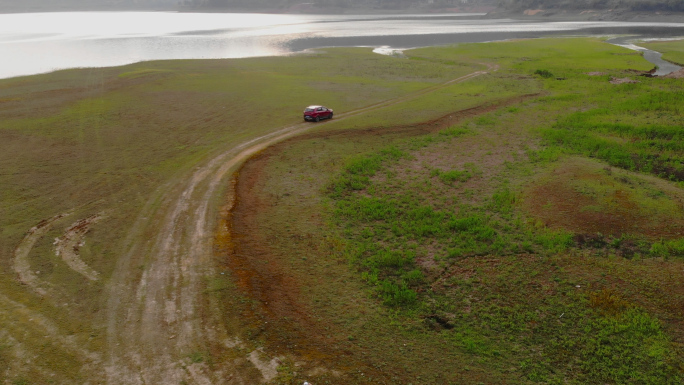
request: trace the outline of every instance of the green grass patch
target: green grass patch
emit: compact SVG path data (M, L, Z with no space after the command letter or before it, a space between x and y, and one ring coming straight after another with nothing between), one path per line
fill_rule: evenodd
M127 79L128 78L132 79L149 76L158 75L168 74L173 71L161 69L143 69L145 68L127 72L125 72L118 75L121 78Z
M608 69L612 74L628 68L648 69L638 55L615 55L624 51L589 40L590 49L570 40L497 43L492 46L466 45L441 50L429 48L411 52L422 60L442 62L461 53L482 57L497 54L504 72L530 74L536 72L548 94L526 105L478 117L458 128L393 145L391 149L402 156L388 157L381 150L356 158L335 176L326 191L333 202L332 215L346 246L346 254L361 278L372 288L375 300L406 318L397 325L409 325L411 320L422 319L423 326L491 369L506 361L520 377L511 383L589 384L620 383L674 384L682 380L681 357L666 328L652 310L616 295L610 311L596 299L601 296L575 283L585 274L580 262L573 263L570 256L588 254L595 258L615 257L622 249L625 256L677 258L683 249L679 238L660 241L638 235L611 236L586 234L546 225L524 210L521 187L546 170L559 171L572 153L602 160L613 166L676 181L681 167L680 96L673 82L648 80L612 87L607 78L587 77L586 72ZM594 208L599 214L611 207L620 212L623 195L662 214L678 212L674 205L678 191L658 194L660 182L623 173L606 171L605 179L565 181L575 194L603 202ZM498 168L491 165L497 155L504 157L511 135L531 134L525 158L515 154ZM433 166L444 156L470 152L469 165L458 167ZM567 65L575 54L587 60L577 60L578 66ZM564 83L549 80L557 76L565 78ZM345 182L360 177L364 180L355 184ZM469 189L479 188L477 196Z
M420 201L407 185L382 186L393 182L375 177L379 171L388 168L396 170L413 158L392 146L392 153L403 153L396 157L381 156L385 151L358 158L333 182L334 216L343 228L348 247L347 254L366 282L375 288L375 296L382 304L425 319L426 325L455 342L461 351L486 363L501 359L516 361L520 372L531 383L623 383L674 384L682 378L677 371L678 355L660 322L641 308L629 304L617 313L604 313L601 307L563 278L562 270L554 268L544 273L533 270L544 263L524 267L518 259L527 260L529 255L548 256L563 254L580 247L571 232L538 227L517 209L518 195L504 183L479 205L456 204L438 207ZM477 265L480 258L494 259L516 267L511 270L481 272L477 270L466 278L442 278L426 271L420 262L430 259L444 267L444 271L459 270L462 264ZM661 252L670 255L681 251L681 241L652 243L652 256ZM526 298L527 288L522 283L529 280L552 287L550 294ZM360 164L364 170L372 169L361 188L346 187L339 182L359 174ZM447 173L433 170L424 176L433 179ZM429 142L433 146L440 142L438 134ZM467 181L459 171L454 180ZM437 283L445 288L436 290Z
M623 100L617 103L610 101L611 91L606 92L601 98L595 98L595 103L603 104L588 111L576 112L561 119L552 128L544 129L541 135L557 148L551 151L567 151L601 159L616 167L649 173L675 181L684 181L684 126L682 120L682 107L684 100L676 85L667 83L659 86L660 90L646 86L637 86L622 90ZM648 118L657 114L657 120Z
M639 44L644 47L661 53L663 54L662 59L684 66L684 40L675 40L673 41L658 41L640 42Z

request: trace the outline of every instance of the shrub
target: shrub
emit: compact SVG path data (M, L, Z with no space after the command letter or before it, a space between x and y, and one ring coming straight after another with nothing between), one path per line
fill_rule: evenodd
M379 268L385 267L389 267L400 268L404 266L409 264L413 264L415 257L415 253L410 251L406 253L402 253L397 251L393 251L385 250L376 255L372 260Z
M383 280L380 284L379 290L385 304L391 306L403 306L407 307L416 303L417 299L417 293L406 286L405 282L400 285L388 280Z
M402 278L406 281L408 285L417 285L424 282L425 279L423 273L419 270L411 270L403 275Z
M461 136L466 134L470 132L468 129L456 127L451 127L446 129L439 132L439 136L454 137Z
M516 197L514 193L507 188L504 188L494 193L491 201L490 208L496 211L503 212L507 212L511 210L513 205L516 201Z
M551 78L555 76L549 71L544 69L538 69L533 73L536 75L538 75L544 78Z
M684 257L684 238L675 240L661 241L653 243L649 251L651 255L658 257L662 257L666 258L671 256L680 257Z
M447 171L433 170L432 174L440 179L443 183L447 184L451 184L456 181L465 182L469 180L473 176L470 172L466 170L462 171L454 170Z

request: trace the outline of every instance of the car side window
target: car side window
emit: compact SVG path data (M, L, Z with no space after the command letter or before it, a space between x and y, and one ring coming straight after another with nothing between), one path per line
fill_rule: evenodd
M317 111L323 111L323 108L319 107L318 109L317 107Z

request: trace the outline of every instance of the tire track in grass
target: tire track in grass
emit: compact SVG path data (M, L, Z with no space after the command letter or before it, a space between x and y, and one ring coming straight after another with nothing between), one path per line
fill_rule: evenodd
M28 320L21 324L29 326L28 330L23 328L15 333L16 337L8 330L4 329L7 334L6 339L13 342L12 354L18 359L29 360L30 364L38 371L51 378L58 376L55 372L41 366L41 360L35 358L41 355L28 349L22 341L23 337L40 335L78 358L82 364L81 371L93 375L101 365L101 356L81 346L72 336L68 336L56 325L41 313L33 310L22 304L14 301L4 295L0 295L0 305L5 315L18 320ZM47 234L59 220L72 215L72 212L67 212L42 221L30 229L14 251L13 267L18 276L20 282L42 297L46 298L55 305L55 298L60 297L59 288L41 280L37 276L30 268L29 255L36 242ZM61 256L70 267L81 274L88 275L97 279L97 273L91 270L80 269L82 267L89 269L78 257L76 250L87 230L89 225L100 219L98 214L79 221L68 229L57 246L57 254ZM86 227L80 230L76 227Z
M85 235L90 231L90 227L99 221L103 218L103 214L99 213L80 220L71 225L65 232L63 236L55 240L55 254L61 258L71 269L92 281L97 281L99 278L99 273L88 266L79 256L79 248L83 245Z
M13 267L19 278L20 282L26 285L41 296L46 296L48 293L47 283L42 282L31 269L28 257L30 252L37 241L51 230L55 222L71 214L70 212L57 215L49 219L40 222L29 230L27 234L15 249L13 263Z
M58 346L77 357L82 364L81 371L87 375L95 375L102 362L100 354L91 351L85 348L77 341L73 335L68 336L56 325L49 319L40 313L30 309L25 305L12 300L4 295L0 294L0 306L3 310L4 315L16 320L25 320L21 324L16 323L17 330L14 330L16 337L14 337L12 331L7 328L2 329L9 334L6 337L12 340L21 342L22 337L29 335L39 336ZM18 345L16 354L25 357L40 357L39 353L28 350ZM39 358L36 363L30 364L40 367L42 362Z
M106 375L108 384L143 384L176 385L183 382L190 384L228 384L255 383L253 378L242 379L238 377L233 360L204 365L201 353L225 348L219 342L231 339L222 325L219 313L202 307L206 300L203 280L216 274L212 258L213 227L212 201L227 175L251 156L273 144L319 126L308 123L300 123L281 128L271 133L252 139L222 153L196 169L187 179L163 187L149 200L127 236L127 247L120 257L108 288L107 315L108 353ZM438 90L488 73L487 71L477 71L465 76L394 99L336 115L336 120L344 119L370 111L408 101ZM158 230L146 222L154 213L157 202L162 220ZM263 380L272 377L271 371L262 372ZM152 237L140 237L147 230L153 231ZM254 355L250 352L242 360L247 361ZM141 274L136 271L139 266L143 267ZM488 65L489 70L496 70L495 66Z

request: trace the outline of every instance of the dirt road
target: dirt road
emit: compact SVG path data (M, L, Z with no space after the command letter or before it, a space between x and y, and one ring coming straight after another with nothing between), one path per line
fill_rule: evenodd
M249 362L263 374L261 379L239 377L235 358L207 364L202 352L215 352L233 348L237 344L222 326L220 315L213 311L210 300L204 293L205 281L215 275L212 258L212 236L215 223L215 200L226 177L250 156L273 144L326 123L317 124L301 123L281 128L269 134L253 139L219 154L205 164L196 168L188 178L161 187L149 201L130 230L126 244L107 289L107 348L105 362L107 384L251 384L270 379L278 362L265 351L253 351L245 354L244 361ZM489 72L477 71L465 76L398 98L349 112L337 114L335 120L346 119L375 109L397 104ZM496 67L490 65L488 71L496 71Z

